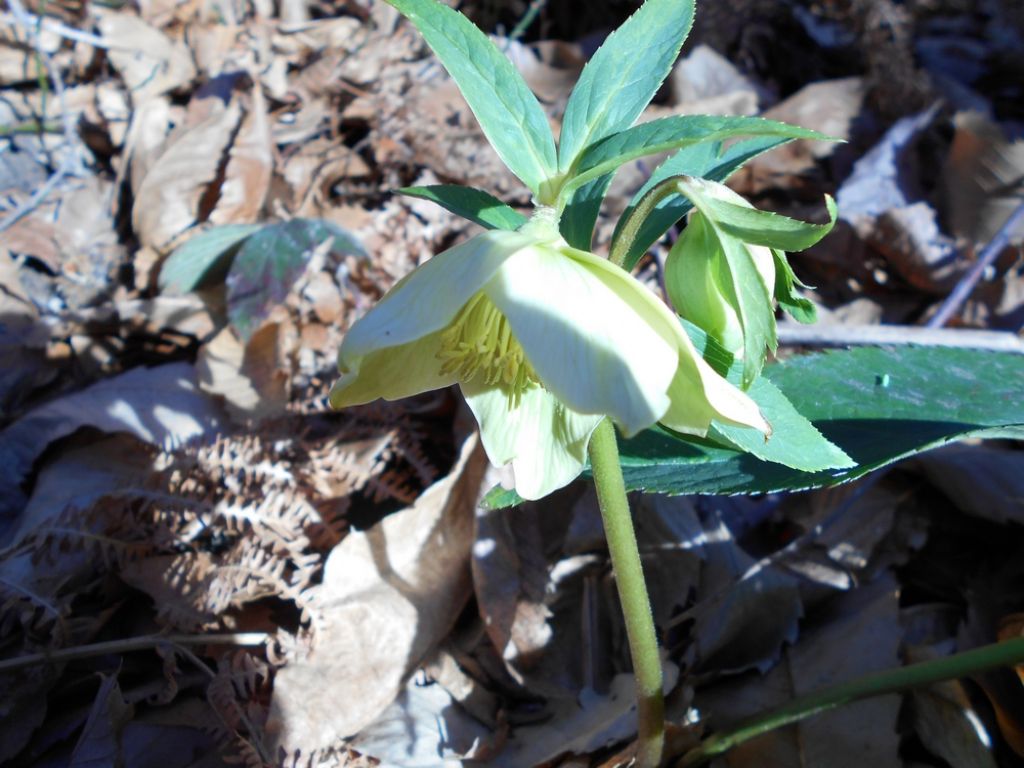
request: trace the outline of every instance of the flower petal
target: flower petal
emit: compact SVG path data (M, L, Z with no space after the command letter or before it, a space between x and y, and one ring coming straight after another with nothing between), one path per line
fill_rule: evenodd
M461 385L463 393L480 426L482 442L492 464L499 466L512 462L517 493L525 499L538 499L566 485L579 475L585 463L590 435L604 416L579 414L561 404L555 396L541 387L535 386L523 392L518 401L511 400L506 392L496 387L484 385L478 379Z
M339 366L353 368L355 360L377 350L405 344L446 327L465 304L483 286L511 255L534 242L534 238L507 231L490 231L477 236L466 242L434 256L402 279L367 313L346 334L339 352Z
M372 352L364 357L355 358L355 368L342 371L342 377L333 387L330 394L330 402L333 408L339 408L366 403L380 398L395 400L451 385L456 381L454 374L440 374L441 364L437 356L443 331L437 331L413 342Z
M762 432L767 436L771 434L771 428L763 417L757 405L749 396L717 374L698 354L686 338L693 355L680 353L678 369L669 390L671 405L660 421L667 427L678 432L702 436L706 434L712 419L729 424L752 427Z
M672 338L678 351L678 365L668 390L671 405L659 421L674 430L690 434L705 435L711 419L758 429L767 435L772 432L753 400L714 371L704 360L693 345L678 319L665 304L622 269L592 254L574 249L567 250L574 259L591 266L592 273L614 289L651 327Z
M567 256L566 248L534 246L523 249L505 262L483 290L506 317L527 358L543 385L568 407L580 414L609 415L630 435L655 423L668 407L667 389L676 369L677 348L669 334L648 324L633 308L621 285L609 285L594 275L589 265Z

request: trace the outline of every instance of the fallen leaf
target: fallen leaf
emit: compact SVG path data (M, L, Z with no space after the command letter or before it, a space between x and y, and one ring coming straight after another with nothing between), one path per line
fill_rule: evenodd
M133 105L138 106L152 98L174 90L190 82L196 74L188 48L183 43L174 41L139 17L120 10L111 10L97 7L91 10L99 17L98 26L101 34L109 46L107 55L113 66L121 76L132 96Z
M6 468L0 479L0 525L9 525L26 501L22 486L38 457L50 443L83 427L92 427L108 432L126 432L154 445L170 448L195 438L212 433L224 423L223 416L206 395L197 390L194 368L186 363L175 363L151 368L137 368L56 400L31 411L0 433L0 460Z
M560 755L568 754L587 755L631 738L636 734L636 682L632 674L620 674L613 679L607 692L601 694L589 688L581 692L577 701L563 702L558 711L543 725L516 728L513 732L506 745L490 763L498 768L515 768L545 764ZM679 670L675 664L665 661L663 665L663 686L666 691L672 690L678 682Z
M988 444L950 446L921 456L915 462L931 484L940 490L962 512L1001 524L1024 523L1024 453Z
M257 86L251 89L251 96L237 133L232 141L215 205L207 220L216 225L248 223L255 221L263 206L269 187L274 163L270 127L266 112L267 108L261 89Z
M215 182L223 155L228 149L242 117L241 106L234 100L225 106L218 102L207 119L169 139L170 145L149 168L139 183L132 211L132 224L142 244L164 251L180 235L199 221L201 202L210 184Z
M390 515L369 530L350 533L327 559L322 586L309 591L309 609L314 613L314 643L308 655L291 661L277 673L267 730L273 742L288 753L324 749L358 732L378 719L404 688L409 675L448 631L470 595L468 560L472 539L472 509L478 497L486 461L476 434L466 439L452 473L426 490L412 507Z
M123 757L121 733L125 725L133 716L134 708L124 699L116 677L104 677L84 728L68 763L68 768L101 768L108 766L121 764Z
M377 719L365 727L349 744L362 754L381 760L382 765L398 768L460 768L463 764L461 758L470 753L479 743L488 739L490 731L463 711L444 688L437 684L425 684L411 679L394 700Z
M945 211L953 234L972 243L984 243L990 241L1024 199L1024 140L1009 141L999 126L977 112L958 113L953 120L955 132L943 172L943 186L945 194ZM1020 222L1009 232L1011 242L1019 242L1024 236L1024 222Z

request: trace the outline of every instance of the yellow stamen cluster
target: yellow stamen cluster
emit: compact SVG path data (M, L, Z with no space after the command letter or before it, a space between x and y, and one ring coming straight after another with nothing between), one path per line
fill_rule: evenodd
M513 335L507 319L484 294L480 293L471 299L442 334L438 357L442 362L442 374L455 373L461 381L468 381L479 375L486 384L500 386L508 391L511 397L517 398L528 388L538 382L537 376L525 358L522 347Z

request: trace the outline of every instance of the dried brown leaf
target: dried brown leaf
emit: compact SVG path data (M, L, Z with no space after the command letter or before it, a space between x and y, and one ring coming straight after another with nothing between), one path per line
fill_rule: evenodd
M110 10L98 7L93 9L99 18L98 24L101 34L109 46L107 54L112 64L121 76L131 95L133 103L137 106L152 98L174 90L190 82L196 73L188 49L183 42L173 40L140 18L122 10Z
M210 185L217 179L223 155L227 152L242 117L241 107L234 99L227 105L211 99L210 115L197 124L168 139L171 143L147 171L138 186L132 212L132 223L141 243L165 251L176 238L200 220L202 200Z
M472 537L472 508L477 500L486 460L475 434L464 442L461 455L450 475L427 489L412 507L389 516L369 530L350 534L327 560L323 586L311 591L309 603L314 613L315 642L309 654L286 665L276 676L268 730L277 745L290 753L297 749L307 751L325 749L374 721L401 691L408 675L448 631L470 593L468 561Z

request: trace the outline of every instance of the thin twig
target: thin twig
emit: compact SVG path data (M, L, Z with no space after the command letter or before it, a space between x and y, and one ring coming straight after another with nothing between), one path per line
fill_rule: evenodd
M547 3L547 0L534 0L522 18L516 25L510 33L508 37L509 42L519 39L531 25L537 16Z
M257 646L263 644L269 637L268 633L256 632L243 633L198 635L148 635L61 649L49 652L30 654L10 659L0 660L0 673L29 666L58 662L63 662L117 653L124 653L152 648L164 645L184 646L193 645L215 644L241 646Z
M948 329L913 326L877 325L825 325L807 326L789 322L778 324L779 343L786 346L837 347L868 345L909 345L983 349L1024 354L1024 341L1012 333L964 328Z
M108 49L133 50L130 46L112 44L97 35L80 30L48 17L41 18L33 14L26 12L24 17L34 26L39 25L47 31L69 40L84 43L104 50ZM10 26L20 23L12 13L0 13L0 23Z
M1024 201L1022 201L1011 214L996 234L980 253L975 264L961 279L933 317L925 325L929 328L940 328L948 322L967 300L987 268L992 264L1008 243L1012 231L1019 222L1024 221Z
M80 142L71 113L67 105L65 86L58 70L48 53L44 49L31 15L27 12L20 0L8 0L8 6L18 24L22 26L38 57L43 63L58 99L58 103L65 141L64 153L58 168L43 186L26 201L17 207L0 221L0 232L3 232L37 207L60 183L67 175L77 175L81 172L82 164L80 149Z

